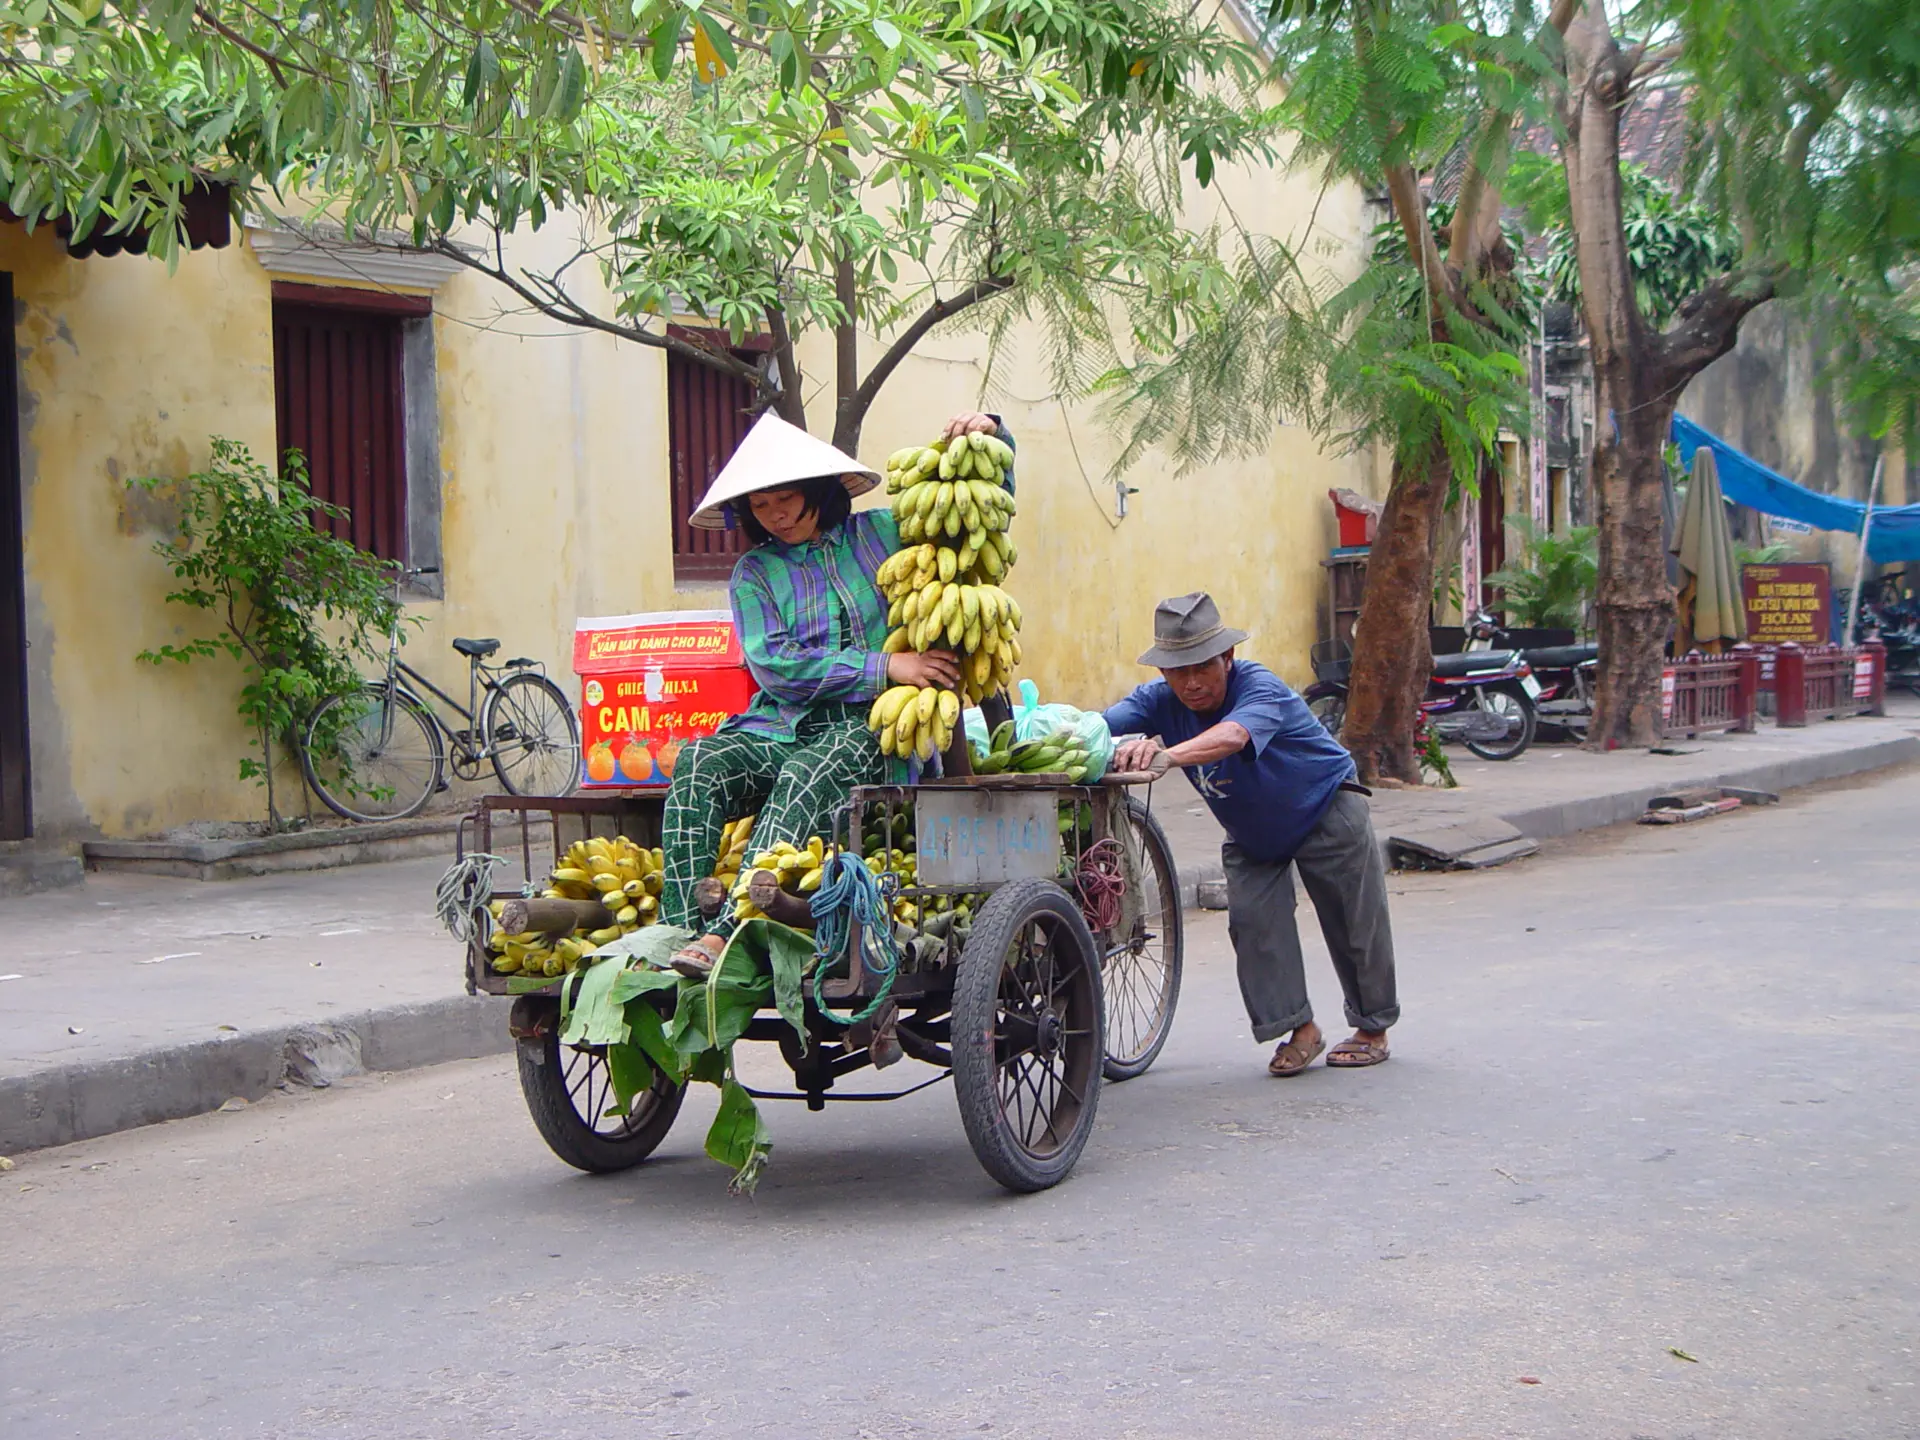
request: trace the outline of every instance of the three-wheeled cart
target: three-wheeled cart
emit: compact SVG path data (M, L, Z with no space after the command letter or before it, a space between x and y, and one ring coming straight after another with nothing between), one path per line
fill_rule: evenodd
M895 914L898 960L884 1009L852 1025L836 1017L866 1010L886 980L864 960L856 924L844 956L829 959L819 1006L806 986L806 1045L774 1010L755 1016L744 1038L776 1043L792 1071L792 1091L749 1090L757 1099L798 1099L817 1111L830 1101L895 1099L951 1077L967 1137L987 1173L1013 1191L1042 1190L1067 1176L1092 1132L1101 1081L1130 1079L1148 1070L1167 1039L1180 987L1184 930L1177 873L1164 832L1134 789L1152 777L1118 774L1097 785L1072 786L1061 777L1023 775L855 789L839 814L834 841L855 855L914 853L912 871L885 857L874 867ZM541 991L519 994L510 1014L524 1096L540 1134L561 1159L583 1170L606 1173L639 1164L657 1147L674 1123L684 1091L663 1074L623 1117L606 1115L615 1100L603 1048L562 1044L558 979ZM487 796L461 827L460 851L500 855L509 863L492 880L496 898L536 894L562 854L576 839L623 834L645 847L659 844L664 797L629 792L559 798ZM902 1090L835 1094L837 1081L887 1058L893 1046L941 1073ZM509 977L492 972L483 927L467 946L469 991L509 994ZM656 991L648 1000L671 1008L673 991Z

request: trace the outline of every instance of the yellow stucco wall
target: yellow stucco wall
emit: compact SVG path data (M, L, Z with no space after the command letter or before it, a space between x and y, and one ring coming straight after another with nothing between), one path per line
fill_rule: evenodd
M274 439L267 276L239 249L186 256L175 275L136 257L74 262L46 229L30 237L17 225L0 225L0 267L14 273L22 430L22 472L35 825L41 834L128 833L189 818L234 816L250 802L235 776L243 736L230 702L209 703L214 687L203 672L137 665L135 652L179 638L178 616L160 603L170 578L150 547L168 527L168 507L129 493L125 480L145 474L181 475L206 460L208 435L222 433L269 456Z
M128 497L127 476L182 475L206 462L208 436L223 434L270 458L275 441L269 276L245 244L185 255L175 273L135 256L73 261L51 236L0 224L0 268L13 273L18 304L36 829L48 835L145 833L192 821L258 816L260 797L235 772L246 738L232 712L237 674L220 663L158 670L134 663L135 651L182 637L193 622L163 600L169 578L150 547L169 525L166 506ZM1115 518L1112 426L1091 406L1057 400L1035 345L1017 345L990 368L984 339L966 332L934 336L896 373L867 422L861 450L869 461L932 434L952 411L980 407L1003 413L1019 441L1021 563L1011 584L1028 613L1025 670L1048 697L1098 705L1145 677L1132 660L1149 643L1153 602L1197 587L1213 590L1230 622L1255 632L1247 653L1304 682L1324 583L1319 561L1333 542L1330 485L1381 493L1375 466L1359 457L1327 457L1303 429L1279 426L1266 452L1178 476L1151 460L1132 471L1128 517ZM444 599L418 602L408 660L463 695L465 667L446 647L454 634L500 636L509 652L539 656L571 693L570 640L576 615L724 606L723 589L673 585L668 515L665 368L660 352L512 314L485 278L459 274L434 293ZM1249 227L1288 234L1312 212L1333 255L1355 256L1364 222L1358 194L1270 171L1222 179ZM556 228L518 243L514 260L536 267L571 250L571 238ZM1199 219L1218 193L1194 194ZM816 430L830 402L814 399Z

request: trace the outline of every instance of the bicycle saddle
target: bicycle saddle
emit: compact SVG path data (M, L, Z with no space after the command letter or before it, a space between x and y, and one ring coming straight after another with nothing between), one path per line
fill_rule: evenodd
M452 646L458 653L470 657L483 659L492 655L500 649L501 642L497 639L481 639L457 638L452 641Z

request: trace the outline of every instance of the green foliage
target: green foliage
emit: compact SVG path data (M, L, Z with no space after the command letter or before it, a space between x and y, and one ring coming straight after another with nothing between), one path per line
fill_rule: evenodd
M1734 267L1740 259L1740 246L1724 214L1701 204L1680 199L1654 175L1634 163L1621 164L1623 222L1630 267L1641 312L1654 326L1664 326L1678 311L1682 302ZM1547 297L1580 305L1578 257L1569 213L1565 172L1557 162L1540 155L1524 155L1515 159L1513 196L1527 206L1530 220L1547 238L1544 274Z
M273 788L274 744L285 744L300 720L318 701L358 686L357 659L370 656L393 622L397 606L381 561L315 526L315 516L344 517L346 511L311 495L299 452L289 452L282 477L274 478L241 444L215 437L209 467L178 481L156 476L133 479L128 484L175 499L181 516L178 534L153 546L178 583L165 601L199 613L217 632L140 652L137 659L157 665L226 657L242 667L238 711L254 733L253 753L240 760L239 775L264 786L271 825L281 825Z
M730 1190L750 1195L772 1151L771 1135L753 1100L735 1076L733 1049L758 1011L772 1003L806 1046L801 976L813 961L811 937L761 918L743 923L705 980L684 978L664 968L672 954L693 938L690 932L665 925L650 926L601 948L597 959L569 975L561 986L562 1043L605 1046L614 1098L609 1115L623 1115L661 1072L679 1085L701 1080L721 1087L720 1105L704 1143L708 1155L734 1171ZM659 992L673 991L670 1018L663 1022L657 1005ZM538 989L548 982L534 980L515 988Z
M1598 530L1592 526L1578 526L1559 534L1541 530L1525 515L1512 515L1507 523L1522 536L1523 549L1518 562L1487 575L1485 584L1503 591L1503 607L1510 623L1526 627L1588 629L1588 615L1595 596L1598 573Z
M786 360L811 330L884 334L986 302L1046 321L1062 382L1102 369L1121 350L1169 345L1220 275L1209 236L1181 224L1183 176L1208 184L1220 164L1271 159L1275 126L1257 91L1265 69L1256 50L1174 0L1053 0L1037 8L1002 0L719 0L585 0L567 7L455 0L317 6L308 0L96 0L84 6L0 0L0 197L35 222L70 216L78 229L156 226L154 253L178 253L178 190L196 170L308 204L359 234L386 227L482 267L546 314L664 345L666 316L692 314L740 339L768 329ZM549 270L515 269L490 242L481 255L452 241L551 226L565 212L579 252ZM862 414L891 366L836 402ZM692 64L696 35L720 57L722 74ZM696 357L754 379L752 369L714 350ZM977 322L1003 334L1004 317L983 312ZM613 294L611 306L590 283L596 269Z
M1458 782L1451 769L1450 760L1442 745L1438 734L1427 722L1423 711L1415 723L1415 752L1423 780L1444 789L1458 788Z
M1268 443L1276 413L1343 448L1383 445L1411 465L1438 448L1448 457L1459 489L1469 490L1502 425L1517 423L1524 412L1525 344L1530 303L1511 247L1493 264L1459 277L1458 294L1435 296L1410 259L1399 219L1377 231L1369 265L1355 277L1311 267L1322 238L1233 235L1233 264L1175 350L1141 356L1099 381L1127 410L1131 458L1150 444L1164 445L1188 468L1223 450L1252 450ZM1532 116L1546 63L1518 15L1493 6L1389 5L1370 0L1299 4L1276 4L1267 39L1289 87L1280 117L1300 136L1291 163L1318 171L1326 185L1349 180L1377 190L1391 166L1428 177L1452 162L1498 184L1505 167L1503 127L1487 123L1489 111Z
M1736 542L1733 547L1736 565L1736 569L1749 565L1764 565L1781 563L1792 556L1792 548L1787 542L1776 541L1757 548Z

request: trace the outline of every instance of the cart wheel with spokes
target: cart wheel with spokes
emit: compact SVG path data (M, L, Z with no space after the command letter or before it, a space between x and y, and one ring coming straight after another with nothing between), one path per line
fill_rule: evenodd
M1161 826L1142 802L1128 796L1125 813L1140 847L1141 865L1137 913L1130 934L1103 941L1102 983L1105 1003L1105 1080L1118 1082L1141 1075L1154 1063L1170 1032L1182 976L1184 937L1179 880L1170 845Z
M979 912L958 965L952 1007L952 1054L956 1096L969 1141L983 1167L1000 1184L1019 1193L1054 1186L1071 1171L1093 1129L1104 1057L1104 1020L1098 949L1075 900L1051 880L1029 878L996 889Z
M616 1102L603 1046L568 1046L560 1043L557 1014L550 1010L538 1024L515 1023L524 1037L517 1044L519 1078L529 1112L541 1136L560 1159L584 1172L608 1173L636 1166L653 1152L671 1129L684 1097L684 1088L658 1074L653 1088L636 1099L629 1115L610 1118L605 1112Z

